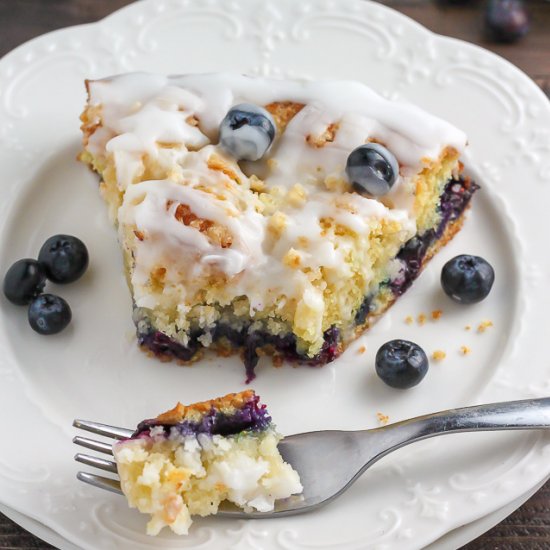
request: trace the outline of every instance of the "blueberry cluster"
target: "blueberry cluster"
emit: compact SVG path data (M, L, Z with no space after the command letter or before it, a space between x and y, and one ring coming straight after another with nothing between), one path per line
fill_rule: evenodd
M16 261L7 271L4 278L3 289L6 298L11 302L17 305L28 305L28 319L31 327L40 334L48 335L60 332L70 323L72 316L71 310L67 302L62 298L56 295L43 292L47 279L58 284L70 283L80 278L87 269L89 258L87 248L81 240L73 236L60 234L50 237L42 246L38 256L38 260L27 258Z
M478 256L468 255L460 255L451 259L443 266L441 274L441 284L445 294L459 304L471 304L479 302L486 298L492 289L495 277L493 268L486 260ZM378 350L375 360L375 368L378 375L386 384L394 388L405 389L413 387L420 383L428 372L429 362L426 354L422 348L415 343L406 340L396 339L385 343Z

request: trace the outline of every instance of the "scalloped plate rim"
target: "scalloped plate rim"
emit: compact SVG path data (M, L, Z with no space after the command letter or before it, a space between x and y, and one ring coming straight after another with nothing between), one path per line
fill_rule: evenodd
M480 46L466 42L464 40L452 38L437 34L418 23L411 18L396 11L388 6L372 2L368 0L369 4L376 5L377 9L390 13L393 18L397 12L401 18L408 20L408 24L413 24L415 29L433 37L439 40L451 41L456 43L463 48L467 48L486 56L492 58L500 63L505 63L508 69L512 69L514 74L522 80L522 84L526 85L529 81L530 93L534 93L535 89L540 98L548 99L539 87L519 69L511 63L499 55L489 51ZM0 61L1 64L9 62L11 58L27 48L42 40L63 34L69 30L88 29L105 23L124 12L129 12L136 9L136 4L131 4L116 11L99 21L55 30L34 38L16 48L4 56ZM321 4L321 0L312 0ZM21 513L26 514L26 511L18 510ZM148 3L152 5L152 2L143 2L143 4ZM30 513L28 517L33 517Z

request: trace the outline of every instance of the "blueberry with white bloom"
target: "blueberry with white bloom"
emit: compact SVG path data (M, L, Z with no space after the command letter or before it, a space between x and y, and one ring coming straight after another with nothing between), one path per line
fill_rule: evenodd
M407 389L415 386L420 383L427 373L429 368L429 362L425 352L420 346L413 342L399 339L395 339L385 343L381 346L377 352L375 360L375 366L378 376L388 385L394 388L401 389Z
M220 127L220 145L230 154L238 160L247 160L254 161L262 158L272 144L276 130L275 123L270 113L264 108L252 104L244 103L232 107L222 121Z
M30 303L28 311L28 319L32 329L38 333L44 335L50 335L58 333L65 329L70 322L72 317L72 313L69 304L62 298L52 294L41 294Z
M399 165L397 160L393 154L385 147L377 143L368 143L358 147L352 151L347 160L346 169L346 173L354 190L359 193L374 196L381 196L387 194L395 183L399 175Z
M489 295L495 279L494 269L484 258L477 256L463 254L455 257L448 261L443 267L441 273L441 281L442 287L445 293L456 302L464 304L470 304L479 302L483 300Z
M4 279L3 290L6 297L10 302L19 305L24 305L28 304L37 296L42 292L46 283L46 273L43 265L35 260L26 258L19 260L12 265L7 272Z
M64 284L72 282L81 277L88 267L89 260L88 251L84 243L76 237L69 235L60 234L53 236L46 240L40 250L38 258L44 269L48 278L52 281L58 284Z

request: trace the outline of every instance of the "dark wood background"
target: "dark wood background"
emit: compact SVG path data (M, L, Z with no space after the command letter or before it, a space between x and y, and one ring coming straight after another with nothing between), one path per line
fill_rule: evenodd
M497 45L490 42L483 36L482 13L484 2L473 0L460 2L456 0L382 0L382 3L389 5L406 14L436 32L474 42L494 51L518 66L529 75L550 95L550 2L546 0L531 0L527 1L533 17L532 31L520 43L511 45ZM48 31L67 26L95 21L105 16L120 7L129 4L131 0L0 0L0 56L29 39ZM463 550L550 550L550 481L543 488L514 513L481 537L465 546ZM23 530L0 513L0 549L38 549L43 550L53 548Z

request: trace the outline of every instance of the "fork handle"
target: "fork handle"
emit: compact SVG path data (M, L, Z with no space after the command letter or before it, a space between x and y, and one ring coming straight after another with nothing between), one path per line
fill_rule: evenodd
M438 433L466 431L512 429L550 428L550 398L538 398L525 400L496 403L449 410L406 421L402 424L428 425L432 429L436 428Z
M419 417L389 425L372 431L377 433L379 452L372 457L371 463L392 451L411 443L439 435L450 433L484 431L533 429L550 428L550 397L481 405L444 411Z

